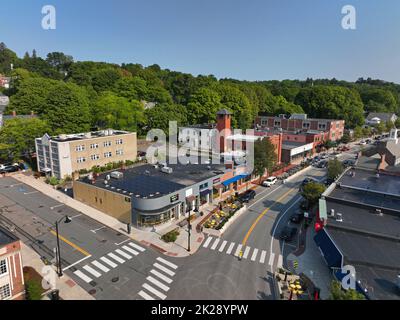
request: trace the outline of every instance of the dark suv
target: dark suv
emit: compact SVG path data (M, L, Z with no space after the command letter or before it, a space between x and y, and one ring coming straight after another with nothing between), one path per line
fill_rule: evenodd
M256 194L257 193L253 190L249 190L239 196L239 200L242 202L248 202L253 199L255 198Z
M298 229L286 226L285 226L280 233L280 239L286 241L291 241L296 234Z

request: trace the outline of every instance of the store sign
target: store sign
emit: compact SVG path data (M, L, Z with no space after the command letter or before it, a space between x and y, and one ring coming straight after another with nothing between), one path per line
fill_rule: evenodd
M213 180L213 184L216 184L220 183L221 180L222 179L218 178Z
M179 194L176 194L170 197L170 202L172 203L179 200Z

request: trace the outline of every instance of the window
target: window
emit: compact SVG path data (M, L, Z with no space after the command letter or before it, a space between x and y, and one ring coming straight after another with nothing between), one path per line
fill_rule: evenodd
M90 145L91 150L92 149L96 149L99 148L99 145L96 143L94 143Z
M309 129L310 127L310 122L303 122L302 126L304 130L305 129Z
M98 154L94 154L96 155L91 155L91 160L99 160L99 158L100 158Z
M76 151L80 152L78 151L84 151L85 149L85 145L79 145L77 146L76 147Z
M5 258L4 260L0 260L0 275L7 273L7 266Z
M117 139L116 142L117 145L121 145L123 142L123 140L121 139Z
M276 127L280 127L281 125L281 121L279 120L275 120L274 123L275 128Z
M121 149L117 150L116 151L116 155L118 156L119 155L123 155L123 150Z
M268 124L268 121L266 120L261 120L261 125L264 126Z
M11 295L10 285L8 284L5 285L0 287L0 300L4 300L12 296Z
M324 123L319 123L318 125L318 129L321 130L326 130L326 124Z
M112 157L112 152L105 152L104 155L105 158L109 158Z
M77 159L77 163L82 163L86 162L86 158L84 157L78 157Z
M104 147L108 147L111 146L111 141L106 141L103 143Z
M130 203L131 202L131 198L129 197L125 197L125 202L129 202Z

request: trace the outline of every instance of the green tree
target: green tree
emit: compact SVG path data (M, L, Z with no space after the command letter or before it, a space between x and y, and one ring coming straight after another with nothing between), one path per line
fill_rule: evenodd
M178 126L187 125L187 112L185 107L180 105L170 104L157 104L156 106L150 109L145 110L145 118L143 130L142 134L145 134L148 130L153 129L160 129L164 131L167 136L169 133L169 121L177 121Z
M108 92L104 92L98 99L94 105L93 114L95 125L102 129L111 128L120 130L137 131L138 123L141 123L144 119L144 112L142 104L138 101L116 96L114 93Z
M187 106L188 118L189 123L192 124L211 123L215 122L216 116L216 112L222 108L221 99L218 93L213 90L209 88L200 88L190 97L189 102Z
M6 46L2 41L0 44L0 73L8 75L11 71L11 64L17 64L19 60L15 52L14 52L6 47Z
M326 189L325 185L318 183L314 182L310 182L303 187L302 196L309 201L310 204L313 205L318 201L322 194Z
M148 95L148 90L146 81L138 77L123 77L115 83L115 87L111 90L119 96L126 98L131 101L134 100L143 100L147 99Z
M15 118L5 122L4 126L0 130L0 141L2 142L2 146L0 146L0 158L7 160L18 160L23 158L29 160L30 160L32 154L35 150L35 139L42 136L49 131L49 127L46 122L36 118Z
M115 68L109 67L111 68L103 69L95 71L92 77L92 85L94 89L98 92L109 90L110 90L114 87L116 82L122 77L121 71Z
M375 124L375 129L378 134L382 134L385 130L386 129L384 123L380 122L376 125Z
M353 289L350 289L346 290L342 289L341 283L338 281L334 280L331 284L330 289L330 295L329 300L365 300L365 296Z
M43 119L45 119L50 126L52 134L85 132L89 130L92 119L87 92L82 88L72 83L60 83L52 88L49 93L45 103L45 109L43 115Z
M73 63L73 57L71 56L65 55L64 53L60 52L53 52L47 54L47 58L46 59L47 63L59 72L67 72Z
M332 159L334 160L329 160L328 165L328 178L331 179L335 179L343 172L344 168L342 163L337 159Z
M346 144L350 142L351 140L350 134L346 132L345 132L342 137L340 141L341 143Z
M256 176L260 176L260 181L266 170L270 174L275 166L277 162L277 156L275 148L270 139L266 138L261 140L257 140L254 144L254 173Z

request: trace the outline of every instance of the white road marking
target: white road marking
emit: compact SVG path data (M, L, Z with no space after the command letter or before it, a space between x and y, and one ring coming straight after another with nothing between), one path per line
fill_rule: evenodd
M87 265L86 265L82 268L84 269L88 272L92 274L93 275L98 278L99 277L102 275L91 267Z
M174 269L177 269L178 267L178 266L160 257L159 257L155 260L157 260L165 264Z
M127 244L138 250L142 252L146 251L144 250L146 249L142 247L133 243L134 242L131 242Z
M238 257L242 247L242 244L239 244L234 255L234 256Z
M87 259L91 257L91 255L87 256L83 258L68 266L61 270L63 270L63 271L67 270L72 267Z
M272 266L274 261L275 255L273 252L271 252L269 260L269 263L267 263L271 266Z
M227 251L226 250L226 254L230 255L232 251L234 246L236 245L234 244L236 243L232 242L229 247Z
M244 260L245 258L246 260L249 253L251 248L248 246L247 246L244 252L243 256Z
M157 296L161 299L164 300L166 299L166 295L165 295L159 291L155 289L146 283L142 285L143 287L152 293Z
M172 283L172 279L169 278L165 276L156 270L153 269L149 272L155 275L169 284Z
M108 253L108 256L112 258L118 262L122 264L123 263L126 261L112 253Z
M76 218L80 216L82 216L82 214L78 214L69 218L72 219Z
M75 275L79 277L87 283L91 282L92 280L91 278L87 276L79 270L78 270L74 272Z
M278 257L278 261L277 268L282 268L283 266L283 256L280 254Z
M111 270L99 262L95 260L96 261L92 261L92 264L101 270L106 273L110 271Z
M258 253L258 249L254 249L251 259L251 261L255 261Z
M141 290L138 294L146 300L155 300L155 299L143 291Z
M213 238L211 236L209 237L208 237L203 246L205 248L207 248L209 244Z
M129 260L130 259L133 257L123 251L119 249L118 249L114 251L119 254L125 258Z
M25 192L24 195L35 194L33 193L37 193L40 191L33 191L31 192Z
M264 264L263 263L265 262L266 254L267 252L264 250L262 250L260 259L260 263Z
M126 242L132 240L129 238L119 243L116 243L114 244L118 246Z
M117 267L117 264L116 264L107 258L105 257L101 257L100 260L101 260L107 264L111 267L113 268Z
M219 238L216 238L213 244L210 249L213 250L215 250L220 240Z
M102 226L102 227L96 229L90 230L91 232L95 233L100 230L106 228L106 226Z
M176 273L172 271L161 265L157 263L156 262L153 266L159 269L167 274L171 276L174 276L175 274Z
M227 243L227 242L225 239L219 249L219 252L222 252L224 249Z
M49 208L52 210L54 210L54 209L65 205L63 204L58 204L60 205L56 205Z
M169 287L165 285L156 279L151 276L148 276L146 279L163 290L167 292L169 289Z
M140 253L127 246L123 246L122 248L127 251L133 254L133 255L137 255Z

